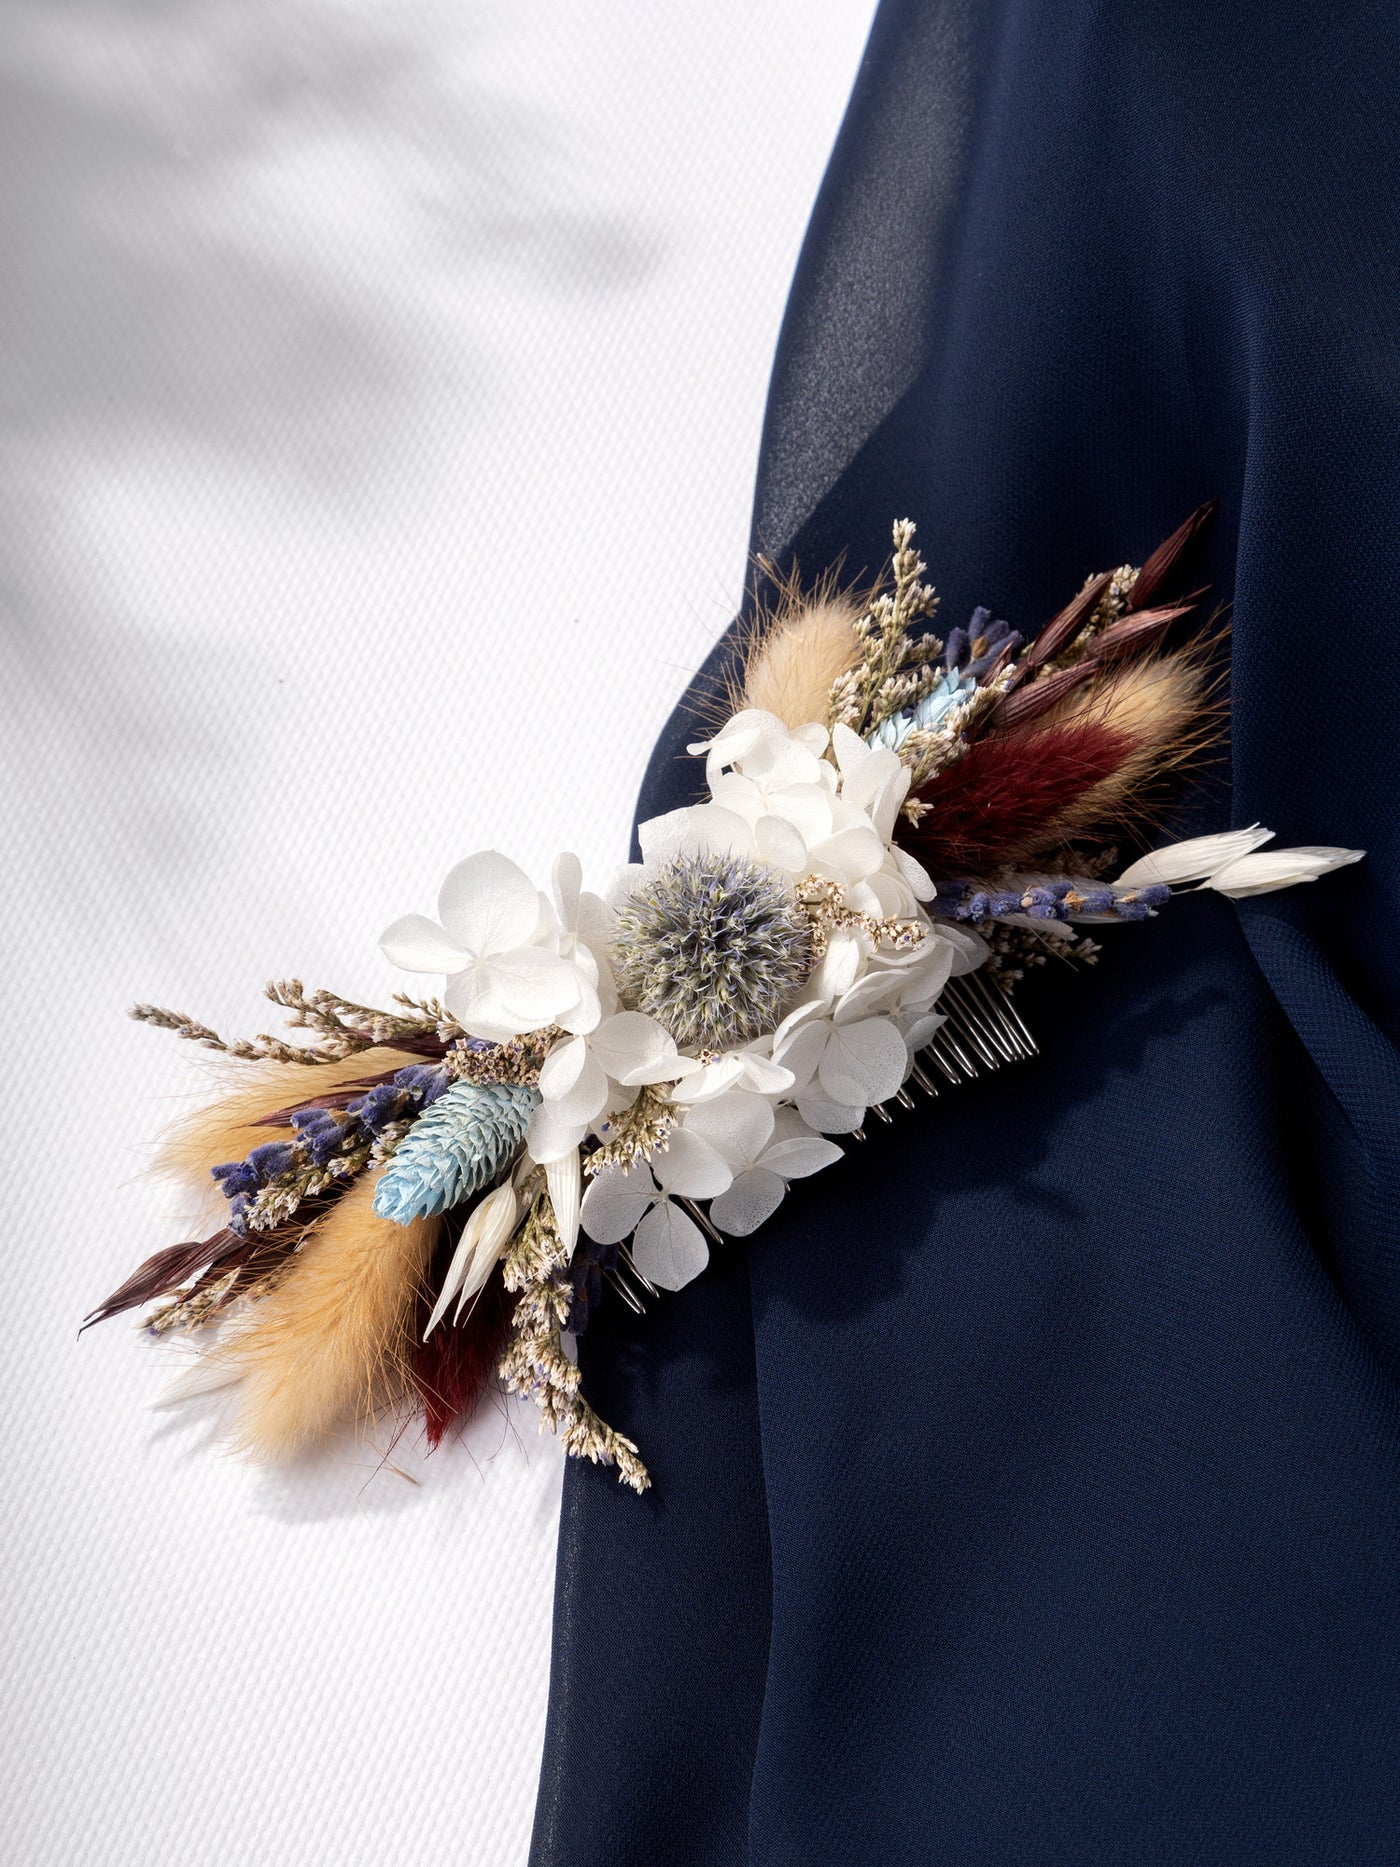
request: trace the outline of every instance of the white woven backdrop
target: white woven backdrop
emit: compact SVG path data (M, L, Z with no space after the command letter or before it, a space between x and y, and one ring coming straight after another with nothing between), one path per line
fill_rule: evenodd
M431 1460L405 1440L384 1470L368 1448L269 1475L238 1467L209 1444L209 1429L147 1411L172 1358L121 1320L76 1341L77 1319L151 1250L184 1235L191 1209L139 1176L146 1140L208 1080L198 1052L123 1019L126 1004L147 997L241 1032L270 1029L260 983L287 974L381 1001L395 984L375 937L400 912L430 908L445 869L477 846L504 847L543 878L556 848L573 847L597 879L624 854L632 801L653 735L738 594L767 371L800 236L869 26L870 0L712 0L703 7L553 0L0 0L0 759L3 763L5 1357L6 1857L24 1867L463 1862L508 1867L525 1859L543 1726L560 1457L525 1410L498 1404Z

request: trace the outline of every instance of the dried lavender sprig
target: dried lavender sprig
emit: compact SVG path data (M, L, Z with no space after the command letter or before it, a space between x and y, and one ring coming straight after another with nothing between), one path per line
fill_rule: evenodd
M934 911L940 917L962 922L1000 921L1012 916L1069 923L1081 920L1121 919L1130 922L1150 918L1171 896L1172 890L1164 884L1122 890L1082 878L1062 878L999 888L970 881L939 882Z
M252 1150L244 1160L222 1163L211 1170L230 1202L229 1228L238 1231L268 1231L288 1221L305 1201L322 1196L368 1167L388 1159L420 1114L443 1094L451 1081L443 1065L406 1065L388 1082L376 1084L341 1111L311 1106L291 1113L294 1140L269 1141Z

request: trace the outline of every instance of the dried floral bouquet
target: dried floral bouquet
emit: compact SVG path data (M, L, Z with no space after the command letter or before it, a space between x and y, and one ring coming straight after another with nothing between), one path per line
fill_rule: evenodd
M157 1335L208 1329L213 1340L173 1392L230 1391L238 1446L260 1458L290 1453L341 1425L420 1407L434 1446L494 1377L532 1399L571 1454L610 1464L638 1492L650 1482L635 1445L597 1417L582 1394L571 1346L606 1286L627 1303L683 1286L706 1266L711 1242L754 1233L798 1180L832 1165L871 1112L1034 1050L1010 993L1047 950L1089 961L1099 950L1082 928L1148 918L1186 883L1238 897L1313 879L1361 853L1327 847L1269 851L1259 826L1174 844L1117 869L1116 845L1143 838L1179 773L1209 745L1217 720L1206 635L1172 645L1200 596L1171 596L1205 507L1145 562L1098 575L1030 642L981 609L942 640L928 630L936 605L908 520L894 525L891 572L864 605L828 582L807 596L794 586L747 641L728 718L701 744L709 800L640 826L641 863L622 870L604 898L585 892L576 857L557 859L548 896L501 853L470 855L443 882L436 921L412 914L385 932L382 949L404 970L446 977L441 999L401 996L387 1013L288 981L267 990L310 1041L226 1042L202 1024L147 1005L132 1014L241 1061L247 1077L170 1137L164 1166L212 1173L228 1203L220 1230L154 1254L88 1320L155 1303L145 1325Z

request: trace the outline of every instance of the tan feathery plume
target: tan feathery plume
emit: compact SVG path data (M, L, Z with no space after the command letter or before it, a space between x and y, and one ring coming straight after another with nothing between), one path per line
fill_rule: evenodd
M745 653L742 680L735 680L729 697L733 709L754 708L773 713L790 727L826 720L832 684L853 666L859 653L853 626L862 608L853 595L838 588L832 575L821 580L814 589L804 594L793 575L782 588L775 611L758 619Z
M1212 706L1208 665L1213 642L1202 640L1170 653L1128 662L1070 696L1040 723L1060 726L1099 725L1121 736L1133 749L1111 776L1085 790L1053 825L1055 840L1066 843L1083 834L1112 829L1134 830L1170 795L1172 779L1199 762L1215 741L1219 726L1218 709Z
M254 1460L267 1461L289 1456L346 1423L363 1424L403 1396L408 1386L418 1298L443 1221L439 1216L402 1225L373 1213L377 1174L361 1176L315 1226L272 1291L258 1303L248 1324L205 1356L205 1375L238 1382L239 1403L234 1440L237 1449Z
M312 1068L298 1064L242 1063L230 1067L229 1087L217 1099L175 1120L162 1137L151 1170L165 1177L206 1179L214 1164L245 1157L252 1149L275 1136L257 1122L282 1109L424 1060L421 1056L387 1047L367 1049L341 1061Z

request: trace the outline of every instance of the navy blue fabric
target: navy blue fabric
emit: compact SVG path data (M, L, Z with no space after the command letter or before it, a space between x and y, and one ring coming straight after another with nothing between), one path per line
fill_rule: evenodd
M798 1191L760 1235L635 1327L602 1316L583 1341L583 1367L605 1414L639 1441L656 1485L640 1503L600 1470L571 1467L566 1483L551 1705L533 1867L1002 1863L1390 1863L1400 1860L1400 863L1396 801L1400 706L1400 242L1397 238L1399 13L1392 2L1324 7L1142 0L885 0L807 237L775 367L755 508L754 545L810 570L877 566L894 516L914 516L951 626L979 602L1033 630L1094 570L1137 560L1207 495L1222 500L1209 574L1233 604L1231 762L1183 808L1194 829L1265 820L1287 841L1366 846L1369 861L1307 889L1239 904L1190 897L1146 926L1107 931L1096 970L1036 980L1025 996L1042 1059L948 1095ZM694 794L683 707L658 745L639 809L650 816Z

